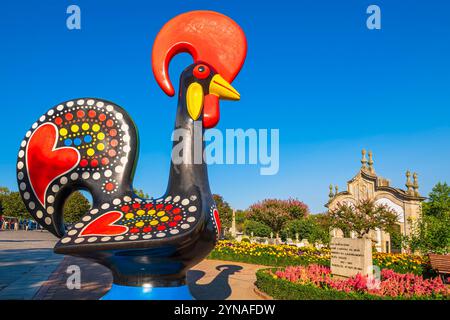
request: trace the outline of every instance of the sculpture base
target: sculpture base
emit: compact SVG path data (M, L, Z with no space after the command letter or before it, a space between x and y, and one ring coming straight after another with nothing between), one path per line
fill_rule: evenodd
M103 300L195 300L191 294L187 285L180 286L176 287L161 287L139 286L141 287L126 286L113 284L110 290L107 294L100 299Z

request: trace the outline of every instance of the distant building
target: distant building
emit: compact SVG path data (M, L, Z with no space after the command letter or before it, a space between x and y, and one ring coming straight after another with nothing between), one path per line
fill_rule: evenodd
M329 201L325 206L330 210L334 209L338 203L356 203L365 199L373 199L378 204L386 205L395 211L398 215L398 229L402 234L407 236L411 234L411 222L420 218L421 208L422 203L426 198L420 196L418 189L419 189L417 173L412 174L413 181L411 181L411 174L408 170L406 173L406 190L390 186L390 181L376 174L373 165L372 153L369 151L367 161L365 149L362 152L361 168L354 178L347 182L347 190L339 193L337 185L333 193L333 186L330 185ZM389 234L380 230L372 230L369 235L376 246L377 251L382 252L396 252L405 251L404 249L396 247L392 244ZM342 231L336 229L331 231L333 237L343 237Z

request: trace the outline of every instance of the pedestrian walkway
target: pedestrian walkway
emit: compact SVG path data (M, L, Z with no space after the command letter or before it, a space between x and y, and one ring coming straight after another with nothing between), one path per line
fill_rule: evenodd
M256 280L255 272L263 266L256 265L215 260L204 260L189 271L187 277L187 281L192 295L199 300L259 300L263 298L259 295L254 292L254 283ZM109 289L112 283L112 276L108 269L100 265L81 258L66 257L59 267L41 288L34 298L40 300L70 300L74 299L85 300L93 300L101 298ZM79 290L75 289L68 289L66 283L69 276L66 271L70 265L77 265L81 271L81 287Z
M32 231L1 231L0 236L0 299L73 300L93 300L101 298L109 289L112 283L112 277L109 269L85 259L68 256L64 257L53 253L52 249L57 240L54 236L46 232ZM193 296L200 300L233 300L262 299L254 290L255 274L257 270L263 266L241 263L215 260L204 260L189 271L187 277L188 285ZM78 266L81 272L81 289L68 289L67 281L71 274L67 273L68 267L73 265Z
M63 257L59 255L54 254L52 249L55 244L57 239L48 232L32 231L0 231L0 300L11 299L32 299L36 293L62 261Z
M192 294L197 300L262 300L261 296L256 294L254 290L255 288L254 284L256 280L256 271L261 268L265 268L264 266L235 262L215 260L204 260L188 272L187 280Z

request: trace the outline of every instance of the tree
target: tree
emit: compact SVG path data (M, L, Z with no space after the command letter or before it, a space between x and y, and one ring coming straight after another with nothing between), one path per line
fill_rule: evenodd
M421 219L415 221L411 221L412 227L412 231L410 236L404 239L405 244L413 251L419 251L424 254L431 253L435 253L446 254L450 252L450 187L445 183L437 183L429 194L428 201L423 203Z
M409 247L412 252L418 251L424 254L433 253L442 254L446 254L450 253L450 217L438 218L434 216L430 216L422 215L421 219L412 222L412 230L411 235L404 240L405 244Z
M150 197L149 196L148 193L143 193L145 192L141 189L137 190L139 189L134 188L133 190L134 192L138 197L146 199Z
M272 231L270 227L261 222L252 220L245 220L244 224L243 225L244 230L247 235L251 235L253 231L253 235L259 237L269 237Z
M450 186L447 185L447 183L442 183L438 182L433 188L428 197L428 201L423 203L422 213L426 216L433 216L439 218L443 218L450 215Z
M249 219L261 222L268 226L278 235L285 225L289 220L302 218L307 216L309 212L307 205L296 199L281 200L275 199L266 199L251 206L248 210L248 219Z
M79 221L83 215L85 215L91 207L91 205L85 196L80 192L75 190L69 197L65 202L63 211L64 213L64 221L71 223Z
M394 229L394 227L398 220L397 214L386 205L377 204L372 200L362 200L355 205L351 203L339 203L335 209L329 211L329 214L331 227L342 230L347 237L350 232L355 232L358 238L362 238L372 230L379 229L388 232Z
M10 190L6 187L0 187L0 215L2 215L4 210L3 208L4 208L3 204L4 198L10 194Z
M236 210L235 215L236 225L236 229L240 231L243 231L244 229L244 223L247 219L247 212L242 210Z
M10 192L10 190L6 187L0 187L0 196L4 195L8 195Z
M311 243L321 242L322 243L329 243L330 234L329 230L329 226L322 223L322 217L318 215L311 215L305 218L293 220L288 222L285 226L281 233L283 239L294 238L297 233L299 236L299 240L303 239L307 239Z
M223 198L223 197L217 194L213 194L213 198L216 204L217 209L219 213L221 222L223 229L229 228L231 227L232 217L232 213L233 211L229 204Z
M28 212L27 208L25 206L19 193L20 192L11 192L8 194L4 194L1 196L2 200L2 204L3 214L6 216L8 216L20 218L27 216Z

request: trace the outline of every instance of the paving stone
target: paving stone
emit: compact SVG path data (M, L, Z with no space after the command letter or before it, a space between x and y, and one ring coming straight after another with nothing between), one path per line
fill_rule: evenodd
M53 253L53 247L58 239L46 232L24 231L0 231L0 299L13 299L22 300L26 299L63 300L73 299L86 300L93 300L101 298L109 289L112 283L112 277L110 271L105 267L85 259L68 256L64 257ZM262 298L254 292L255 273L261 266L249 264L214 260L205 260L195 266L188 272L187 281L192 295L198 300L242 300L253 299L258 300ZM68 276L66 270L69 265L78 265L81 270L81 290L69 290L66 284Z
M57 238L47 232L23 231L0 231L0 299L18 300L27 299L32 299L38 290L60 263L63 257L53 253L53 247L56 242Z

